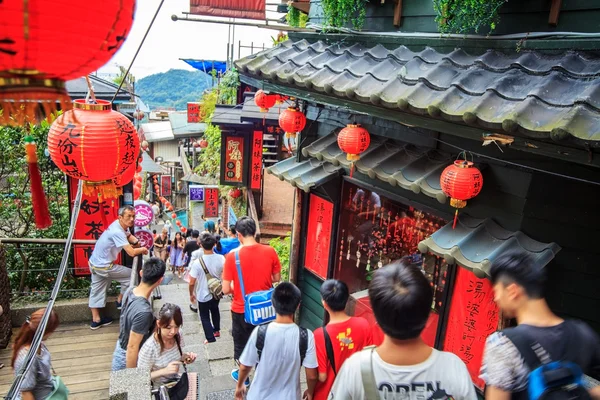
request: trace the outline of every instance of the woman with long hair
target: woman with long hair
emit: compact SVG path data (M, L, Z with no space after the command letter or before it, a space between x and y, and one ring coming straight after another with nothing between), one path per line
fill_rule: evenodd
M159 385L178 380L180 376L179 370L182 363L188 364L194 362L196 358L196 354L191 352L187 353L181 352L184 345L183 336L180 330L183 322L182 313L180 307L174 304L166 303L160 309L154 333L144 344L141 349L138 358L138 368L150 371L151 379L155 385Z
M51 355L43 341L40 347L34 358L32 365L24 378L20 390L21 392L17 399L29 400L44 399L48 397L55 389L55 381L53 377L51 362ZM33 313L26 320L21 327L14 342L12 352L11 365L16 375L24 363L36 332L46 309L39 309ZM47 339L56 329L59 324L59 319L56 312L52 310L44 333L43 340Z
M183 250L183 246L181 246L182 237L180 232L177 232L174 238L171 243L170 256L170 262L172 269L174 273L178 271L178 267L181 263L182 254Z

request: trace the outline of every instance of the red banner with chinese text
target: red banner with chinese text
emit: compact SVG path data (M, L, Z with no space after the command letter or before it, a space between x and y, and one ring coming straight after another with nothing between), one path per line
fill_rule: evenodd
M479 377L485 341L489 335L497 330L499 314L498 309L493 300L494 296L492 286L489 280L477 278L472 272L462 267L458 267L456 280L450 305L450 311L447 324L443 350L451 352L459 356L466 365L475 385L483 390L484 382Z
M222 185L229 185L233 184L238 186L244 183L245 166L244 153L244 142L245 138L243 136L223 135L222 143L224 156L222 163L223 170L222 175Z
M200 104L198 103L187 103L187 122L190 123L199 123L200 121Z
M161 195L164 197L170 197L171 195L171 176L169 175L162 175L160 179L161 179Z
M218 188L210 188L206 187L205 190L205 209L204 211L205 217L211 218L214 217L218 217L218 213L219 197Z
M318 276L324 279L327 279L333 216L333 203L323 199L311 193L309 206L307 235L305 257L304 265L307 269L313 272Z
M237 18L265 20L266 18L265 7L265 0L190 0L190 14L214 16L220 17Z
M79 214L75 227L74 239L97 240L107 227L117 218L119 205L119 199L104 201L104 218L102 215L102 206L98 201L98 197L82 194ZM93 251L94 245L82 244L76 244L73 249L74 259L74 274L77 276L90 275L88 261ZM70 209L72 209L77 192L78 180L69 177L70 201ZM120 263L120 257L116 262Z
M256 190L260 190L261 188L262 177L263 159L262 155L263 153L263 131L253 131L252 147L252 151L250 167L250 185L251 189Z

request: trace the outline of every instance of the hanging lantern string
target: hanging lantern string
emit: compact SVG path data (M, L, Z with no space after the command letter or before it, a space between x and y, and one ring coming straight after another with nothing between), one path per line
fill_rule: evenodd
M90 79L88 75L85 76L85 77L88 87L88 94L91 98L92 99L92 103L95 104L97 103L95 94ZM87 99L87 95L86 98L86 103L88 102Z

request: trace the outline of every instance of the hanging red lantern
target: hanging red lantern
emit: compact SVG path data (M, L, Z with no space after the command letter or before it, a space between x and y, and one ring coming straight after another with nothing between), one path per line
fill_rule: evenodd
M163 197L158 198L160 199L161 203L165 204L167 201L167 199Z
M229 194L230 197L234 199L241 197L242 193L242 191L238 188L234 188L236 189L231 189L228 194Z
M263 90L258 90L255 95L254 100L256 105L260 108L260 112L266 112L275 105L276 99L275 95L265 93Z
M440 183L442 191L450 198L450 205L456 209L453 225L453 229L455 228L458 215L458 210L466 206L466 201L478 195L482 189L483 183L483 178L480 170L474 166L474 163L466 160L457 160L451 165L445 168L440 177Z
M122 174L114 178L113 181L114 182L116 187L119 188L126 185L134 180L135 173L136 169L135 165L132 165ZM122 194L122 190L118 190L118 195Z
M172 213L171 215L172 219L176 219L177 218L177 214L176 213Z
M51 126L48 135L48 149L53 162L66 174L76 179L85 181L84 192L91 195L96 192L106 198L115 198L117 194L113 179L121 175L132 166L135 174L135 163L139 148L139 140L138 135L132 123L122 114L112 109L110 101L97 100L97 104L90 104L82 100L74 100L73 109L62 114Z
M177 226L181 226L182 224L180 220L176 220L176 224Z
M168 206L168 211L173 211L174 210L172 206L170 206L169 208Z
M166 201L165 204L165 206L167 209L172 208L172 204L168 201Z
M134 200L138 200L140 198L141 194L141 188L134 186L133 192Z
M0 116L1 123L21 126L25 121L36 122L51 115L59 108L70 111L72 104L64 82L87 75L105 65L123 44L131 28L135 9L135 0L107 0L102 2L102 8L96 2L85 2L33 0L24 1L6 0L0 6L0 24L2 32L0 40L0 108L4 111Z
M187 228L185 227L181 227L180 229L182 233L186 233L187 232Z
M354 163L360 159L360 154L367 150L370 144L370 134L366 129L357 124L349 124L339 132L337 140L338 145L343 152L347 153L347 160L351 162L350 175L352 178L354 166Z
M280 127L284 130L286 137L291 138L289 137L295 138L297 133L303 130L306 124L306 117L301 111L296 108L289 107L279 115L279 123Z
M208 146L208 141L206 139L202 139L197 143L199 143L199 147L202 148L207 148Z
M284 103L288 98L288 97L282 95L276 94L276 103L274 104L280 105Z

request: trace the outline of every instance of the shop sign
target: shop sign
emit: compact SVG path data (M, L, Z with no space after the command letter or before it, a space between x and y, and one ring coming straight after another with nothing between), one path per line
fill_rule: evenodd
M204 186L200 185L189 185L189 201L197 201L201 202L204 201Z
M206 187L205 190L206 199L205 202L205 217L209 218L218 217L219 194L218 187Z
M251 184L250 186L252 190L260 190L261 188L262 177L263 159L263 131L254 131L253 135L252 146L252 151L250 167L250 180Z
M160 179L161 179L161 195L164 197L170 197L171 195L171 176L169 175L162 175Z
M153 246L154 242L154 236L152 232L150 230L142 228L142 229L137 228L135 231L134 235L139 241L140 246L149 249Z
M304 266L308 269L323 279L327 279L327 274L328 270L333 217L333 203L311 193L309 206L307 236Z
M187 122L190 123L199 123L200 121L200 105L199 103L189 102L191 103L187 103Z
M443 350L451 352L459 356L466 365L475 385L483 391L484 383L479 377L486 337L497 330L499 315L498 309L494 301L493 289L489 280L477 278L472 272L462 267L457 267L457 275L450 305L450 311L447 324Z
M134 202L135 216L134 225L137 227L143 227L149 225L153 221L154 215L152 208L146 201L141 200L137 200Z
M224 133L222 136L221 149L221 184L240 187L245 186L247 171L247 162L245 141L245 137L243 136Z

